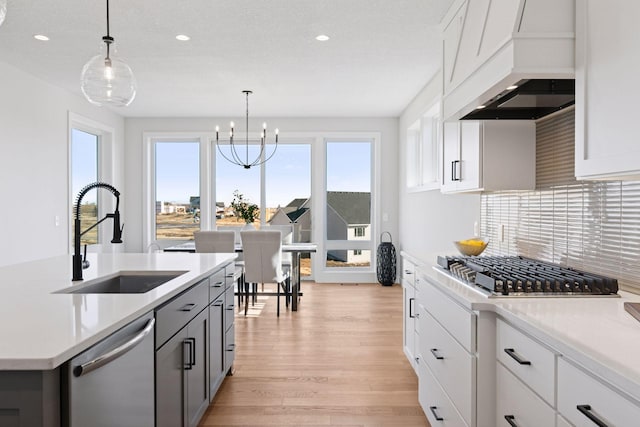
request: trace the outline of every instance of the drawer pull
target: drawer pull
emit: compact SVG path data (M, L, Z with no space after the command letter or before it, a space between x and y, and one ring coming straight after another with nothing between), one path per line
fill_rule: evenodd
M434 348L432 349L430 349L430 351L434 357L438 360L442 360L445 358L442 356L438 355L437 351L439 350Z
M235 344L229 344L229 345L226 351L231 352L233 352L235 348Z
M216 288L223 287L221 286L225 283L221 281L215 283L211 286Z
M413 318L415 317L413 313L413 309L415 298L409 298L409 318Z
M187 304L178 310L181 311L189 312L191 311L198 305L194 303L189 303Z
M220 307L224 304L221 301L219 302L215 302L214 301L213 306L218 307Z
M608 427L608 425L606 424L592 413L592 409L590 405L586 404L588 405L577 405L577 409L590 420L599 427Z
M516 351L512 348L505 348L504 351L512 358L521 365L531 365L531 362L526 360L521 359L515 352Z
M515 416L511 415L505 415L504 417L505 419L511 427L518 427L518 426L515 421Z
M436 411L437 407L435 406L430 406L429 408L435 419L435 420L439 421L443 421L445 419L438 415Z
M409 270L405 270L404 273L408 275L414 274L413 273L413 272Z

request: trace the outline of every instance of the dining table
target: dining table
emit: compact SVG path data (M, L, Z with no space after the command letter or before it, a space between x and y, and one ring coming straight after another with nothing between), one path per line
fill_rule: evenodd
M292 253L291 277L293 282L291 292L292 293L291 306L292 311L297 311L299 297L302 296L301 287L300 260L301 254L306 253L315 253L317 249L317 243L312 243L297 242L293 243L282 243L282 253ZM163 248L163 252L196 252L194 240L186 242ZM239 253L243 252L242 245L237 243L234 250Z

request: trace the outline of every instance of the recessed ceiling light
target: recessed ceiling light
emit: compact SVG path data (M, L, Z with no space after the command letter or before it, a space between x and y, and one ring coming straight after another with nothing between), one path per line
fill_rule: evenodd
M40 41L47 41L51 40L47 36L39 34L35 34L37 35L34 35L34 38Z
M176 36L176 39L180 41L186 41L190 40L190 37L186 35L182 34L180 34Z
M480 105L475 108L477 109L484 109L485 107L485 105Z
M317 36L316 35L316 40L321 41L327 41L331 38L329 36L322 34Z
M516 85L512 85L510 86L509 86L505 89L509 90L513 90L519 87Z

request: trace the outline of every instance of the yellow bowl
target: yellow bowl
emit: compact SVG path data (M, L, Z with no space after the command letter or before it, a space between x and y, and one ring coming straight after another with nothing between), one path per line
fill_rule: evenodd
M476 256L481 254L486 248L489 242L489 239L475 238L468 239L457 241L453 241L458 250L462 255L469 256Z

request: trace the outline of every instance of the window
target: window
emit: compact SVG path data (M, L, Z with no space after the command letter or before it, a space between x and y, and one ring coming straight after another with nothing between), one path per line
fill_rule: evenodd
M260 170L260 166L254 166L249 169L245 169L241 166L233 164L227 160L219 153L214 140L212 151L215 149L215 174L216 216L216 226L226 226L233 225L242 226L246 223L240 218L237 218L230 204L234 198L234 192L238 191L247 202L260 206L261 197ZM249 158L254 159L259 155L259 146L255 145L249 145ZM227 157L232 158L230 151L228 146L221 146L222 151ZM262 212L259 213L254 225L259 227L260 219ZM244 153L244 145L241 151Z
M199 159L200 143L195 141L183 142L157 141L155 147L155 240L175 239L184 240L193 240L193 232L200 229L200 174Z
M98 181L99 175L98 170L99 136L76 128L71 128L71 196L72 206L71 219L75 218L75 207L76 197L82 188L91 183ZM98 221L98 200L96 191L90 191L84 196L80 209L81 229L85 230ZM81 237L81 245L86 245L96 244L99 242L98 229L97 226ZM71 221L72 232L70 234L72 240L75 232L74 225L74 221Z
M406 184L407 188L415 190L423 190L438 189L440 185L439 181L438 166L438 151L440 142L439 137L439 103L429 109L422 117L407 128L406 135Z
M326 144L326 268L346 267L350 268L359 267L370 267L371 263L370 249L372 244L371 240L365 237L370 234L366 231L371 227L372 187L372 143L368 141L331 141ZM355 250L359 250L357 256Z
M358 249L356 250L354 250L353 253L354 256L362 255L362 253L363 251Z

